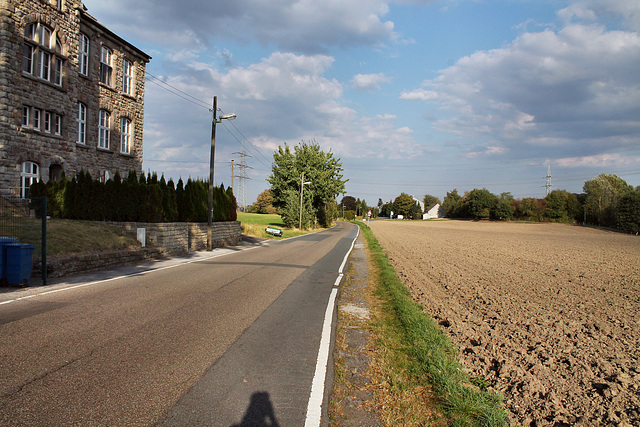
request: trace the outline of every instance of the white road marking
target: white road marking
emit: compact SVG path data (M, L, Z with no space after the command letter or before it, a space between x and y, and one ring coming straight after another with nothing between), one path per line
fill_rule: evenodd
M334 307L339 285L343 277L343 270L357 238L359 234L359 227L358 232L345 256L343 261L339 268L337 277L332 290L325 313L317 361L310 395L308 403L305 427L313 427L320 426L322 415L322 406L324 398L324 394L332 331L331 327L333 320Z

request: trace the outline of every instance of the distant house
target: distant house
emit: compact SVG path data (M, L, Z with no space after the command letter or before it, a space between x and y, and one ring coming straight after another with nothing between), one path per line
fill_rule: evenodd
M83 169L94 177L105 181L118 172L125 176L131 170L142 171L145 70L149 56L105 27L88 13L81 0L0 0L0 194L28 198L29 186L35 182L60 179L63 173L70 178Z
M446 216L444 210L440 204L438 202L434 205L428 210L423 214L423 220L427 219L442 218Z

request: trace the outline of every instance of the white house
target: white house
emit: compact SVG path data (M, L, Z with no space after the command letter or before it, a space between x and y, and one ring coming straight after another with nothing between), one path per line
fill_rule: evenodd
M438 218L442 218L446 216L444 210L440 204L438 203L437 203L431 207L428 211L423 214L423 220L428 219Z

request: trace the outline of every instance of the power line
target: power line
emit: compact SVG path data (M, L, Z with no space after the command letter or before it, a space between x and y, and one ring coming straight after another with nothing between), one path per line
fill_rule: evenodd
M147 72L144 73L148 76L154 80L146 80L153 83L159 87L177 96L202 108L210 109L208 102L200 99L168 83L160 78L153 75Z

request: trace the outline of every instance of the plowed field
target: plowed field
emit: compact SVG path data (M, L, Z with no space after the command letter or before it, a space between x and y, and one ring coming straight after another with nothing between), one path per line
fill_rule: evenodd
M503 394L514 423L528 425L640 425L640 237L566 225L446 221L373 221L370 226L413 296L442 327L460 349L460 362L474 376L484 377L489 388Z

